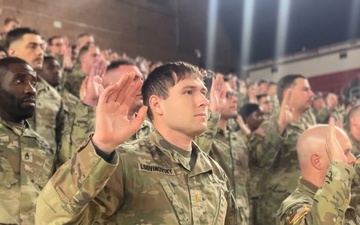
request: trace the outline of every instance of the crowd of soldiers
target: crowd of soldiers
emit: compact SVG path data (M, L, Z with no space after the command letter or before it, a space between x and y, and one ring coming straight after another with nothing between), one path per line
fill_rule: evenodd
M5 25L13 24L11 29L2 29L6 34L2 36L4 57L0 61L0 224L229 224L252 225L293 224L360 224L360 178L355 156L359 156L360 138L360 108L351 101L340 101L335 93L313 93L306 77L299 74L288 74L277 82L240 80L234 75L215 74L184 62L173 62L152 66L143 58L133 60L126 56L120 56L101 51L91 34L81 34L73 48L63 36L53 36L46 41L36 29L19 26L19 21L13 18L5 21Z

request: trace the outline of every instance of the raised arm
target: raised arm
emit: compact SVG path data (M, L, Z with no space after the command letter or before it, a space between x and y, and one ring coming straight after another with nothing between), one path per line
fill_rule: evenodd
M36 217L36 224L40 225L55 224L91 224L97 220L103 212L106 214L117 209L118 204L123 200L117 197L108 198L109 193L104 192L103 189L110 180L115 181L120 193L122 189L121 168L116 169L118 165L118 155L113 150L119 145L125 142L129 137L135 133L145 118L146 111L146 107L141 108L137 117L132 122L127 119L128 110L130 105L141 86L142 80L133 81L135 76L134 74L126 74L115 84L107 88L101 93L98 104L95 123L96 125L94 135L89 137L87 141L81 146L76 154L62 166L58 170L44 188L38 199ZM110 179L116 170L116 178Z

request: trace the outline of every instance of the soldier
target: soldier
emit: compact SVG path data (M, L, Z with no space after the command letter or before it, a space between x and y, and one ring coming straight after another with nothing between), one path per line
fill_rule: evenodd
M347 118L347 123L349 127L348 135L350 139L352 147L351 152L355 155L356 159L360 159L360 105L353 107L349 112ZM356 173L354 181L352 185L352 192L350 205L356 209L358 217L359 216L360 216L360 182L360 175ZM358 168L358 163L357 166Z
M262 108L263 117L267 119L268 118L270 117L273 111L272 102L269 95L267 94L261 94L256 96L258 101L258 105Z
M217 124L217 128L213 135L208 135L208 130L200 136L208 137L207 141L211 143L209 149L205 148L201 150L207 153L224 169L232 187L240 215L243 219L243 224L249 224L250 209L248 199L247 190L246 190L249 180L248 158L246 146L239 132L236 132L229 126L228 121L237 117L237 98L233 90L228 82L224 82L224 90L226 98L225 103L219 111L220 117Z
M278 84L278 95L281 105L279 112L266 120L260 125L259 132L254 132L250 138L248 147L249 151L250 162L252 163L251 167L257 167L259 171L254 174L254 179L259 181L252 197L257 202L253 202L256 221L255 224L264 225L270 225L275 223L276 211L284 199L296 188L297 182L297 178L299 174L298 163L296 152L296 143L300 134L313 124L309 124L302 115L311 107L313 93L307 80L304 76L296 74L297 75L288 75L282 78Z
M53 166L55 155L50 149L49 145L38 135L32 130L26 119L31 118L35 110L35 86L37 81L35 72L27 62L19 58L9 57L0 60L0 163L0 224L35 224L35 202L41 190L45 185L53 173Z
M268 88L267 93L270 97L272 105L272 112L274 113L278 112L279 108L280 108L279 103L279 101L277 95L277 83L272 81L270 81L268 85Z
M33 129L48 142L53 150L56 150L60 147L61 137L64 125L64 117L63 104L60 96L55 89L50 86L47 82L40 77L36 77L38 78L36 97L36 110L31 120L29 120ZM23 59L31 65L35 69L41 69L43 63L44 51L42 46L43 42L39 33L35 30L28 28L18 28L8 32L6 41L9 56L15 56Z
M198 148L191 139L206 130L208 101L205 97L206 89L202 82L199 70L191 65L180 62L166 64L154 70L143 84L142 91L145 105L140 109L137 117L130 122L127 117L129 108L141 85L141 80L133 81L135 74L123 75L116 84L106 88L100 97L97 109L95 133L80 148L76 155L59 169L45 188L37 203L37 224L91 224L101 217L103 224L225 224L237 224L236 207L226 175L219 165ZM117 145L124 143L138 129L145 118L147 106L149 117L153 123L155 130L149 136L127 145L121 145L114 151Z
M94 65L96 61L100 60L101 55L100 54L100 48L97 46L92 45L90 46L85 46L79 50L79 58L80 62L75 64L74 68L68 73L64 75L62 83L65 89L67 89L70 93L74 95L78 98L80 98L79 90L80 90L81 85L84 80L89 74L93 65Z
M297 189L282 203L277 215L278 224L283 225L313 225L324 224L328 225L337 224L360 224L360 220L357 217L354 209L349 207L351 181L355 173L352 166L355 162L355 158L351 151L351 143L348 137L344 131L335 127L333 117L328 125L317 125L305 131L299 138L297 145L297 151L301 173Z

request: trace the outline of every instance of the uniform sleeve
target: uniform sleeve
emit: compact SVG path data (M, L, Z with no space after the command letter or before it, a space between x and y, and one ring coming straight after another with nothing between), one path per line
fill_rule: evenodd
M284 134L280 134L278 130L277 120L277 116L270 118L261 125L261 128L263 128L265 133L264 137L259 139L253 143L256 146L249 146L249 150L252 151L256 150L257 157L258 157L257 161L265 167L271 166L282 148L285 140L287 139L288 134L285 128ZM255 153L250 153L251 156Z
M332 162L329 166L323 186L316 192L312 206L303 204L296 204L292 207L286 210L280 209L277 219L280 221L279 225L326 225L345 224L349 220L353 221L353 218L348 218L344 221L346 211L349 205L351 180L354 175L354 170L351 166L337 162Z
M104 193L102 193L105 186L114 172L118 164L119 159L118 154L115 154L112 160L108 163L95 153L95 149L89 138L76 154L62 166L58 170L44 188L38 198L36 212L36 225L61 224L91 224L99 218L102 213L106 213L107 208L117 208L109 204L118 204L115 202L104 202L97 196Z
M206 153L209 153L213 142L214 136L216 135L217 129L217 125L219 118L220 115L218 114L212 113L209 109L209 118L207 124L207 130L203 133L200 135L195 137L195 142L200 148L200 149Z

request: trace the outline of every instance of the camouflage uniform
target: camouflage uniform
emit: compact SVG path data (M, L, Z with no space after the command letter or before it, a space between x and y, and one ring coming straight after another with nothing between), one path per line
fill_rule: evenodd
M59 152L59 158L61 163L63 163L72 157L72 155L76 152L78 148L85 139L94 131L95 121L95 109L92 107L83 104L80 99L77 98L65 89L61 93L65 107L69 109L67 113L66 120L67 120L64 128L64 132L62 136L61 145L61 149Z
M255 133L251 137L248 145L250 168L252 178L251 187L255 189L251 195L254 212L254 224L261 225L268 225L275 224L275 220L276 212L281 203L297 186L297 179L300 175L298 165L298 161L296 149L297 140L301 133L313 125L308 123L303 117L299 123L293 122L288 125L282 136L278 133L277 119L279 115L275 114L263 123L261 127L265 132L265 138Z
M314 108L312 108L310 109L314 116L315 116L316 120L317 123L320 124L327 124L330 117L330 111L328 107L325 107L323 108L318 111Z
M247 101L247 95L243 93L237 92L235 92L235 94L238 100L237 103L237 110L239 111L242 107Z
M351 190L351 200L350 205L355 208L356 211L358 216L360 216L360 170L359 165L360 167L360 161L358 161L355 165L356 173L354 179L352 183ZM350 139L352 145L351 152L355 155L357 160L359 160L360 158L360 141L356 140L356 139L350 132L348 135Z
M57 91L46 82L46 81L39 77L39 79L36 88L36 110L33 117L28 120L34 130L49 143L50 147L54 150L57 150L60 146L61 138L64 127L65 116L61 97Z
M0 224L34 224L35 216L35 203L40 192L50 178L53 173L54 158L55 156L46 142L30 128L29 124L25 121L19 124L15 124L3 121L0 117Z
M224 172L217 163L210 158L193 143L193 148L190 163L183 161L183 157L177 152L176 148L165 140L155 131L145 138L117 148L117 152L109 163L96 154L92 144L89 139L76 155L58 170L44 189L38 200L37 207L37 224L92 224L99 219L98 224L208 224L236 224L235 219L239 219L236 209L236 204L229 188L229 183Z
M126 143L134 141L145 137L149 135L153 129L152 123L147 120L144 120L144 121L141 125L138 131L131 137L130 138Z
M282 203L277 215L278 224L283 225L327 225L344 224L351 225L360 224L354 209L349 207L350 195L350 188L351 180L354 175L354 170L351 166L338 162L332 162L329 166L323 186L320 189L308 181L301 178L300 177L297 189Z
M86 75L82 70L81 68L81 64L79 62L75 64L74 67L71 72L66 72L63 74L62 83L62 89L67 89L70 93L74 95L78 98L80 98L80 88L83 80L85 79Z
M249 205L247 192L246 190L248 186L249 176L248 160L247 149L240 136L236 132L229 130L231 129L225 131L221 129L217 129L216 135L212 141L212 145L209 154L224 170L229 179L231 184L234 191L234 196L236 200L239 211L243 218L247 218L244 224L249 224L250 209Z
M270 96L270 98L272 105L272 114L276 113L278 112L280 108L280 104L278 99L277 96L278 95L272 95L274 96Z
M308 124L312 124L313 125L317 124L317 121L315 115L311 109L310 109L306 111L302 114L303 119L304 118Z

